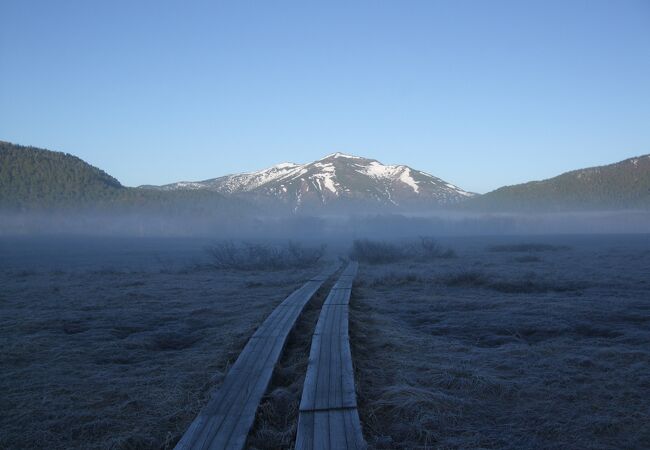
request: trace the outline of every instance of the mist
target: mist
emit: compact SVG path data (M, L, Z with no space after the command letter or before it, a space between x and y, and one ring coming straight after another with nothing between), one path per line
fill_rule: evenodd
M227 215L221 216L181 215L126 212L91 212L67 211L63 212L0 212L0 236L25 236L58 235L147 237L193 237L235 239L281 239L334 240L364 237L375 238L404 238L424 235L429 236L500 235L603 234L650 233L650 211L580 212L510 214L506 213L490 214L447 212L396 214L314 215L297 214L289 215Z

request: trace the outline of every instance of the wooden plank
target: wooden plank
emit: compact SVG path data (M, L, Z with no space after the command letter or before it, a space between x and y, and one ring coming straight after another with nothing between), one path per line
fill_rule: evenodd
M354 375L348 333L348 307L351 289L338 287L332 289L322 307L312 340L307 371L303 387L295 448L300 450L335 449L361 449L365 448L357 407L354 383ZM335 285L347 285L351 286L358 267L357 263L350 263Z
M324 306L335 305L348 305L351 293L351 289L332 289L328 295L324 303Z
M319 410L356 407L356 395L354 385L354 375L348 339L340 334L338 330L334 330L326 335L314 336L313 343L319 347L311 354L300 406L300 410Z
M351 289L355 277L358 271L358 262L351 262L346 267L333 287L333 289Z
M301 411L299 417L297 435L295 446L295 450L363 450L367 447L362 434L357 408L346 409L317 411Z
M290 332L305 306L329 275L336 270L330 267L287 297L266 319L250 339L229 371L221 387L212 394L208 403L193 422L176 446L177 450L243 449L250 429L253 424L259 403L269 384L275 367L281 355Z

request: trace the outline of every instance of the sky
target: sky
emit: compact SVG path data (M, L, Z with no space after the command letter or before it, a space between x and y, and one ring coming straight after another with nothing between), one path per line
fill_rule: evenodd
M650 152L650 1L534 1L244 1L53 1L1 0L0 9L0 140L68 152L98 166L128 186L213 178L224 174L256 170L285 161L305 163L339 151L424 170L472 192L485 192L504 185L551 177L567 170L613 162Z

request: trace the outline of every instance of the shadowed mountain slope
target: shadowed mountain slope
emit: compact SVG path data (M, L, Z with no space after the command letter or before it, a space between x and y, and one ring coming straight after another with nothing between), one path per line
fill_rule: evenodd
M215 192L189 192L185 191L169 192L154 191L125 187L117 180L103 171L70 154L14 144L0 141L0 208L4 210L25 211L50 210L73 210L118 211L140 213L179 214L193 213L202 215L229 214L252 210L248 202L232 201Z
M6 142L0 142L0 206L22 208L28 206L48 207L100 201L120 196L126 189L114 178L97 168L70 154L17 145Z
M503 187L468 201L465 206L474 209L497 211L531 211L535 210L548 211L583 210L650 209L650 154L624 160L613 164L570 171L550 179Z

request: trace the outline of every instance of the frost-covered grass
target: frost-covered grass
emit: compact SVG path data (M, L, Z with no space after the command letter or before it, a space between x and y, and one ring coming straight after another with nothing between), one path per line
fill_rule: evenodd
M434 242L434 249L454 249L457 257L407 258L382 264L362 263L351 301L351 338L360 413L369 447L390 449L459 448L551 448L592 449L649 448L650 343L650 237L600 237L590 238L501 239L467 238ZM318 269L259 271L215 270L204 250L208 242L108 241L0 241L0 424L0 448L97 449L155 449L172 447L221 381L254 329L282 299ZM323 292L299 320L259 410L248 446L258 449L291 448L312 333ZM493 251L494 246L520 246L522 242L536 242L537 249ZM559 251L540 250L539 245L563 249Z
M506 244L494 245L488 248L490 251L497 252L539 252L554 251L569 250L569 247L565 245L555 245L540 243L519 243L517 244Z
M5 241L0 242L3 258L0 264L0 369L0 448L95 449L148 449L171 448L206 402L209 392L220 384L224 374L254 330L276 305L318 269L280 270L271 275L262 271L235 272L214 270L205 264L204 243L179 244L172 248L153 242L116 242L103 244L85 241L56 244L43 242L38 245Z
M351 338L361 418L370 448L399 449L449 448L548 449L597 449L650 448L650 408L650 282L646 276L650 261L650 239L643 236L632 238L603 237L570 242L571 249L544 253L544 258L533 265L514 260L509 252L495 252L478 238L466 244L459 240L453 244L459 254L456 259L421 262L408 261L389 265L362 265L351 303ZM566 246L566 239L546 245Z

